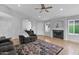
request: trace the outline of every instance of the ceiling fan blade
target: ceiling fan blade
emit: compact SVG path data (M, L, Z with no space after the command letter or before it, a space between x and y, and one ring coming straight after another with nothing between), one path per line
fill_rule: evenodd
M54 8L51 6L49 7L44 8L46 9Z

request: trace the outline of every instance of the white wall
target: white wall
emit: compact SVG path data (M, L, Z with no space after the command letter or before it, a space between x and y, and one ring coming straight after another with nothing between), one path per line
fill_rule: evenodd
M32 26L32 30L34 30L34 33L37 35L44 35L44 30L45 32L44 27L44 22L39 22L32 19L31 22Z
M11 17L0 16L0 36L13 37L20 35L25 35L27 38L28 34L24 31L23 25L22 21L23 23L23 19L18 19L13 16Z
M35 21L31 21L32 26L32 30L33 30L36 35L37 33L37 22Z
M67 17L63 18L65 17L54 19L50 20L52 21L48 21L46 22L50 22L51 26L51 31L50 29L49 33L46 34L49 35L52 37L52 29L55 28L55 24L54 26L55 23L60 21L62 23L59 23L63 25L59 27L62 29L64 29L64 40L68 40L76 42L79 42L79 35L69 35L68 32L68 20L70 20L74 19L72 20L79 19L79 15L77 15L75 16Z
M20 22L21 21L15 18L2 17L2 19L0 16L0 36L12 37L13 36L19 35L21 31Z
M44 35L44 23L43 22L39 22L38 24L37 22L37 35Z
M0 36L12 37L12 36L18 36L18 35L22 35L25 34L27 36L27 33L25 33L23 27L22 23L24 19L29 17L26 17L27 16L19 12L14 10L16 10L8 9L6 6L0 5L0 11L6 13L5 16L1 14L0 14ZM44 35L44 27L43 27L43 22L38 22L38 21L36 21L34 19L30 19L32 24L32 28L34 30L35 34L37 34L37 35ZM11 17L6 16L7 14L12 17ZM5 16L6 16L6 17ZM26 25L27 25L27 24Z
M25 33L22 27L22 21L25 17L25 15L17 11L10 9L6 6L4 5L0 5L0 36L13 37L11 36L23 35L21 34Z
M50 24L50 30L47 32L45 32L45 35L52 37L53 37L53 33L52 30L61 29L59 30L64 30L64 21L62 20L53 19L50 21L45 22L45 23L49 22ZM58 23L59 27L57 29L56 26Z
M0 19L1 20L4 20L2 21L0 21L0 26L2 27L0 29L1 35L9 36L13 35L11 36L16 35L21 35L25 33L22 25L23 20L26 18L29 18L25 16L27 15L25 15L19 12L8 8L4 5L0 5L0 11L1 11L5 13L9 14L14 18L7 18L7 17L5 18L4 15L3 18L4 18L6 19L2 19L1 18L2 18L1 16ZM43 22L39 22L34 20L35 19L30 18L32 19L28 19L31 20L32 26L33 31L34 29L35 34L40 35L44 35L44 31ZM6 21L7 20L9 21ZM27 24L26 23L26 25L27 25ZM27 34L25 34L25 35L26 35Z
M30 30L32 26L30 21L28 19L24 19L26 20L23 20L22 25L24 30Z

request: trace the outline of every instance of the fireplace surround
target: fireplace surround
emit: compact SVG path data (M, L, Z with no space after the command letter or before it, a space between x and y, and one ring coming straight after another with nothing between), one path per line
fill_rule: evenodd
M57 38L64 39L64 30L53 30L53 37Z

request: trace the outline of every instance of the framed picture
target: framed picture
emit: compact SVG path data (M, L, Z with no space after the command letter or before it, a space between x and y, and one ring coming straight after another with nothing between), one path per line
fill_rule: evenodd
M45 31L48 32L50 31L50 23L49 22L45 24Z

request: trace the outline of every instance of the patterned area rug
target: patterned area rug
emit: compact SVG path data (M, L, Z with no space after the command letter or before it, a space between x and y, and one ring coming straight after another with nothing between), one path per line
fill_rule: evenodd
M24 44L20 46L16 49L18 54L21 55L56 55L60 53L63 49L63 48L57 45L48 43L40 40L36 40L35 42L27 43L29 44Z

